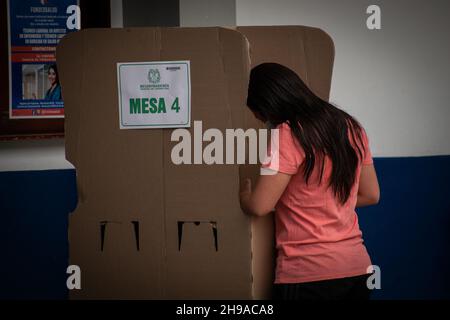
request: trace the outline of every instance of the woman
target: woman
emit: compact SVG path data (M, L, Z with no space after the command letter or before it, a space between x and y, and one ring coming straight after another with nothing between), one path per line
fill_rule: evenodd
M363 242L355 208L375 204L379 202L379 188L366 133L358 122L348 114L316 96L292 70L276 63L264 63L251 70L247 104L257 118L279 129L279 160L277 166L270 163L262 166L267 170L276 170L274 175L261 175L253 189L248 179L241 188L240 195L241 206L244 212L252 215L263 216L275 209L275 222L277 257L274 291L274 299L368 299L370 292L366 284L371 261Z
M50 83L50 87L47 91L45 97L46 100L60 100L62 99L61 92L61 87L59 83L59 80L57 68L56 64L54 64L49 67L48 72L48 78Z

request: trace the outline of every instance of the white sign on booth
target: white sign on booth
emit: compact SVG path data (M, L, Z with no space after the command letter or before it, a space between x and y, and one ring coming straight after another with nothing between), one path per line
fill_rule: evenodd
M157 61L155 62L141 62L117 63L118 94L119 100L119 119L120 129L168 128L186 127L190 127L191 108L190 101L191 97L190 68L190 61Z

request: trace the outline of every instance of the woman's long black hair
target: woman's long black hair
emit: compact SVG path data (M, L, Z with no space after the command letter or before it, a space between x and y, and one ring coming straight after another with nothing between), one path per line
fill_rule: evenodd
M344 204L348 200L351 190L356 178L356 170L359 162L363 159L364 145L362 139L362 127L355 119L344 111L323 100L312 92L295 72L286 67L276 63L262 63L251 70L247 101L248 107L257 114L259 118L269 122L275 126L285 122L289 125L292 131L305 153L305 162L303 168L303 174L307 183L318 160L321 166L320 181L323 175L325 156L329 156L332 162L332 171L329 184L340 203ZM355 142L353 147L350 141L349 134Z

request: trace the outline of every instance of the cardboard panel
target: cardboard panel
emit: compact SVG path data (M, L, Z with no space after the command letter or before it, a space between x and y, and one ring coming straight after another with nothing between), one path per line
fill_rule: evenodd
M117 62L172 60L189 60L191 64L192 106L192 120L203 120L204 129L211 127L223 130L234 127L233 121L242 123L241 110L244 110L249 66L248 43L239 32L217 28L189 29L165 28L145 28L117 30L85 30L63 40L58 49L58 61L61 71L61 80L64 90L69 92L66 116L71 132L67 141L69 160L76 159L77 179L82 196L70 223L70 239L71 263L81 265L86 277L84 290L72 294L72 298L209 298L251 298L250 220L240 212L238 200L238 166L174 165L169 157L173 144L170 140L171 130L119 130L118 123L117 90L115 68ZM186 224L183 251L178 249L178 221L216 221L220 229L217 239L221 245L212 257L208 246L194 246L195 243L205 243L204 238L211 231L202 224L191 231L192 224ZM132 221L139 222L141 232L140 251L135 250L135 240L130 228ZM99 251L98 242L101 237L100 224L107 220L103 251ZM81 73L75 73L70 64L73 57L80 60ZM73 88L78 88L78 96L72 93ZM83 45L77 50L73 43Z
M136 225L136 221L100 221L96 219L80 218L75 215L70 218L70 264L80 265L82 278L82 290L71 290L71 299L149 299L160 298L163 293L162 279L164 278L164 271L162 263L162 252L158 253L163 248L155 244L154 239L149 233L152 227L140 222Z
M201 142L202 131L194 132L194 120L202 120L203 130L216 127L224 136L227 128L263 128L245 105L250 67L265 61L275 61L291 67L322 97L328 98L331 76L333 48L329 37L318 29L302 27L239 27L238 31L221 28L171 28L93 29L73 33L63 38L57 50L57 60L65 100L66 156L76 167L80 203L71 215L69 227L70 263L79 265L82 270L82 290L70 292L73 299L132 298L151 299L159 298L210 299L269 298L273 279L274 253L273 217L251 218L244 215L239 208L238 193L240 180L250 176L255 182L259 172L258 165L175 165L171 160L171 151L176 142L171 141L172 129L119 130L116 64L122 62L189 60L191 65L192 118L189 133L201 149L207 144Z
M331 86L332 73L334 58L334 45L332 40L329 35L322 30L317 28L302 26L242 26L235 28L247 37L251 45L251 59L252 67L265 62L274 62L282 64L294 70L310 88L314 92L323 99L328 100Z
M74 33L62 41L57 53L61 72L61 82L65 88L67 136L66 142L69 161L74 161L77 171L77 179L82 196L81 200L87 202L93 201L98 208L89 211L89 217L120 219L124 217L140 218L148 215L148 213L162 208L162 190L158 188L147 188L150 182L156 186L162 185L162 156L155 156L155 150L161 150L162 131L153 131L150 135L141 130L118 130L118 121L116 63L126 61L142 61L159 59L159 46L150 41L142 41L148 38L156 38L156 29L149 29L144 35L132 33L126 30L106 29L90 29ZM79 68L80 72L74 72L72 62L80 60L82 64ZM138 46L141 50L128 50L128 46ZM86 44L77 49L73 48L73 44ZM75 158L70 156L76 152ZM159 202L159 208L154 207Z
M171 159L171 151L174 144L170 140L170 131L166 131L164 137L164 154L166 231L167 229L167 298L251 298L251 249L249 220L241 212L237 196L239 184L237 165L174 165ZM174 36L173 47L167 48L165 52L170 52L169 57L173 57L179 50L196 52L203 42L215 44L208 47L207 58L196 59L198 54L186 56L191 60L192 72L192 90L193 120L202 120L203 131L212 128L220 130L225 140L225 130L243 122L242 111L245 107L246 92L249 66L248 47L246 39L239 32L223 29L206 29L201 29L201 42L196 32L185 32L183 39L188 42L182 47L178 46ZM181 250L177 250L178 224L184 221L203 221L199 226L189 223L185 224ZM211 230L208 221L216 223L218 234L218 251L211 252ZM196 132L192 126L189 130L193 139L200 138L201 131ZM167 30L169 40L175 31ZM194 147L191 152L194 160ZM188 249L195 246L195 250Z

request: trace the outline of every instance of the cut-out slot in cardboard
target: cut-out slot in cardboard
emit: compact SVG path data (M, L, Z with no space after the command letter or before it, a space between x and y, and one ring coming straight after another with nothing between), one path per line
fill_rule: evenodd
M123 224L121 223L123 222L115 221L100 221L100 251L103 252L104 250L106 232L106 228L109 223ZM137 251L140 251L140 244L139 225L139 221L130 221L133 226L134 235L135 239L136 247Z
M198 226L201 224L210 224L214 241L215 252L216 251L218 251L218 237L217 222L215 221L178 221L178 251L181 251L181 247L183 232L183 227L185 223L190 223L196 225L194 226Z
M136 248L138 252L140 250L139 235L139 221L132 221L131 223L133 224L135 237L136 244Z
M108 221L104 220L106 221L100 221L100 251L102 252L104 251L104 247L106 232L106 227L108 223L114 223L121 224L121 222L113 221Z

